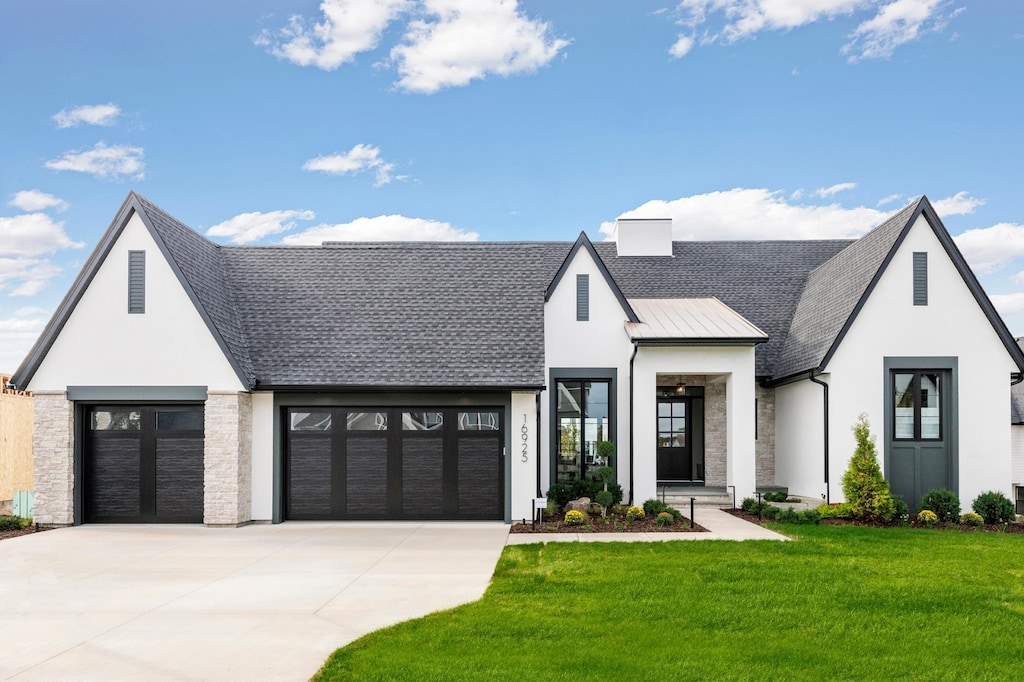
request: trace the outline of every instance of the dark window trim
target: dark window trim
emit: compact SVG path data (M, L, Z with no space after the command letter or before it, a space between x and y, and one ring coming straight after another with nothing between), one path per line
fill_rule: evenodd
M883 428L884 441L883 454L883 473L887 480L891 478L889 444L897 442L893 437L894 425L891 418L893 401L892 370L943 370L948 372L949 379L943 399L946 403L946 420L943 424L946 449L950 453L949 470L951 489L958 494L959 470L958 389L958 358L954 356L888 356L883 358L884 423Z
M889 387L894 390L895 385L895 375L900 374L912 374L911 387L913 399L913 436L902 438L895 436L895 412L897 406L893 400L890 417L893 421L894 429L893 442L943 442L945 411L944 404L945 400L944 395L946 388L943 384L942 371L934 369L897 368L890 370ZM939 436L934 438L927 438L922 436L922 407L920 384L922 374L938 374L940 378L939 395Z
M557 464L558 440L557 417L557 397L556 382L561 380L572 381L609 381L609 439L615 444L616 450L611 466L615 470L617 479L622 454L617 437L617 368L550 368L549 373L548 391L549 411L548 416L549 438L548 462L549 474L548 487L557 481Z

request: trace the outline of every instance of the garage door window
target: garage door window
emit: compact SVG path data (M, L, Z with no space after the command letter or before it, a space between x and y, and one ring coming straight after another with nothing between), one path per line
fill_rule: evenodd
M458 427L460 431L497 431L499 428L499 417L497 412L460 412L458 418Z
M331 431L331 412L292 412L290 416L290 431Z
M385 412L349 412L347 415L347 429L350 431L386 431L388 426L388 414Z
M203 414L194 410L158 410L156 414L156 427L158 430L171 431L198 431L204 429Z
M430 431L442 429L444 421L442 412L403 412L402 429L406 431L416 431L425 430Z
M137 410L97 410L92 412L91 425L91 430L101 431L112 430L110 431L125 430L129 430L136 431L140 429L141 421L141 412Z

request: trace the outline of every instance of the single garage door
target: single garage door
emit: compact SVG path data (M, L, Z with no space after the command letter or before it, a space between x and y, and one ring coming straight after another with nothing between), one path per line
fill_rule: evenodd
M285 513L290 520L383 519L503 519L503 410L499 408L315 408L289 408L286 413Z
M83 484L84 521L96 523L140 522L151 523L197 523L203 521L204 469L204 410L202 405L102 405L85 409Z

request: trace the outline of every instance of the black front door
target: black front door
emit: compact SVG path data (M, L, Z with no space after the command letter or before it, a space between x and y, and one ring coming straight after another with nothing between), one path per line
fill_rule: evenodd
M704 473L703 448L694 448L693 425L694 400L684 396L663 396L658 398L657 407L657 480L659 485L667 484L704 485Z

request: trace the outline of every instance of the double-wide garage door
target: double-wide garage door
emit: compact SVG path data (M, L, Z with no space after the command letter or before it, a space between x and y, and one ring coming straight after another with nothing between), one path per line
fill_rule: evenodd
M91 522L191 523L203 521L204 483L204 410L202 405L106 405L86 408L84 416L83 485L84 521Z
M285 508L288 520L374 519L501 519L503 515L503 411L499 408L290 408L285 412L286 444L286 475Z

